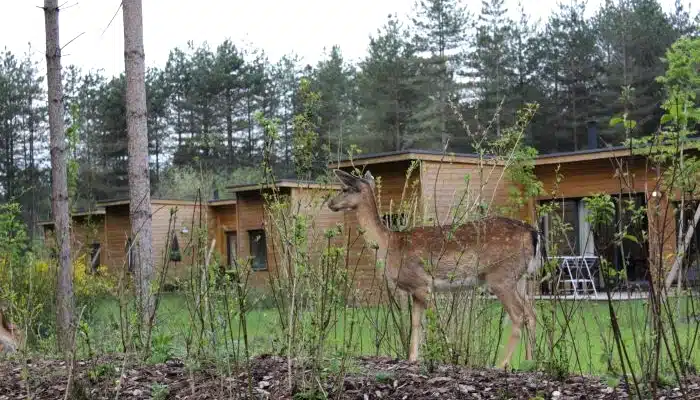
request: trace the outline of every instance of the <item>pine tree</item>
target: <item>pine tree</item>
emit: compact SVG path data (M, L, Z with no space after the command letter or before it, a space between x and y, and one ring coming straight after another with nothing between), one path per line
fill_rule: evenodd
M493 134L500 137L501 127L509 124L515 117L510 90L510 86L516 79L514 71L516 60L511 40L515 33L512 28L514 22L504 15L508 12L502 0L483 0L473 45L474 50L469 57L470 76L474 99L478 106L477 118L482 126L489 125L492 119L494 120Z
M439 138L440 148L445 146L449 138L449 121L454 119L450 103L458 89L454 78L455 72L462 69L464 62L464 53L466 49L470 16L458 0L420 0L415 5L416 11L412 20L415 46L421 57L420 64L420 83L423 93L422 103L415 116L418 123L418 129L428 136L419 144L434 147L435 139Z
M317 162L322 163L328 162L328 157L334 158L343 154L346 147L350 144L347 139L347 135L355 125L355 76L356 72L353 66L346 63L338 46L333 46L325 59L319 62L313 73L312 84L312 90L320 95L318 110L315 116L318 120L319 140L319 146L325 156Z
M630 118L638 122L635 134L648 134L657 129L661 113L659 106L661 95L661 87L656 81L656 77L664 74L664 67L661 60L666 50L678 36L667 15L663 13L661 6L657 0L620 0L616 2L609 1L597 12L595 19L598 45L603 54L604 81L600 101L605 107L605 115L607 119L622 112L626 107L631 111ZM613 144L620 144L623 140L618 131L607 128L605 134ZM633 99L625 99L620 96L626 86L633 89Z
M59 9L57 0L45 0L44 7L46 38L46 51L47 77L49 101L49 116L51 151L52 191L52 206L59 257L58 279L56 292L57 302L57 336L59 349L67 360L72 353L74 344L72 327L74 322L74 302L70 231L70 215L67 178L65 133L62 115L61 49L60 44L58 15Z
M124 40L126 87L126 129L128 137L128 158L131 237L134 242L135 265L134 284L140 321L145 329L141 337L144 342L150 343L150 334L155 315L155 300L152 288L154 276L150 187L148 156L147 110L146 93L142 5L140 0L122 0L123 12Z
M554 132L554 143L542 143L553 150L562 151L580 150L586 147L585 140L588 120L603 119L599 104L599 77L602 72L602 59L596 44L596 33L591 23L584 18L585 4L578 1L569 5L561 3L559 8L549 19L546 30L545 43L547 53L544 65L544 72L549 87L546 93L547 100L542 106L546 124L550 126L550 132L542 133L550 137L552 128Z
M414 128L413 113L417 107L420 91L415 82L417 67L415 48L411 42L406 40L408 33L395 16L389 16L388 21L375 37L371 37L367 56L359 65L360 71L358 78L358 97L362 128L352 139L353 143L358 144L364 151L377 152L394 150L398 151L411 146L413 138L417 132Z

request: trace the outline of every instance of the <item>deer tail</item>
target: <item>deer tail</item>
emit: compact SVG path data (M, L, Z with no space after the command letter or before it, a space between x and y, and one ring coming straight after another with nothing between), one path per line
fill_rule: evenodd
M542 266L546 262L547 256L546 249L544 245L544 241L542 236L540 232L536 229L532 229L531 232L533 248L533 253L532 257L529 262L527 272L531 275L535 274Z

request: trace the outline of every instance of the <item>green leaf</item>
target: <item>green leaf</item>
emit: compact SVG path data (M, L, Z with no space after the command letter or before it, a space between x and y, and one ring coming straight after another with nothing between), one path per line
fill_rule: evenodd
M624 119L621 117L612 117L610 121L610 126L616 126L624 122Z
M622 237L625 239L630 240L636 243L639 243L638 239L634 236L634 235L626 234Z

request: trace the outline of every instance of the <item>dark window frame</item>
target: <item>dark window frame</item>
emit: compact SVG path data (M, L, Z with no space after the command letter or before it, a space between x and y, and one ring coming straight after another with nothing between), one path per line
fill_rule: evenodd
M178 262L182 261L182 257L180 249L179 242L175 233L173 233L173 236L170 245L169 257L170 261L174 262Z
M91 246L90 260L91 264L90 266L93 273L97 272L100 264L101 258L101 245L99 241L94 241Z
M248 231L249 245L249 249L252 259L252 263L251 267L253 271L264 271L268 269L267 260L267 250L265 230L263 229L253 229ZM262 249L262 253L259 253L255 250L259 250ZM256 236L260 236L257 239Z

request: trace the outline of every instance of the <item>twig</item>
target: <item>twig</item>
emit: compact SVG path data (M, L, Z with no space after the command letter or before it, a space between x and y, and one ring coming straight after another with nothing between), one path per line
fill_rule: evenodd
M103 31L100 36L101 37L102 37L108 28L109 28L116 17L121 8L123 4L123 1L120 1L119 5L117 8L117 9L112 17L109 22L107 26Z
M77 338L77 333L79 329L80 323L86 306L83 306L76 325L75 327L73 341L71 351L69 355L69 364L68 377L64 396L64 400L67 400L71 389L73 377L73 373L75 362L75 357Z
M61 47L61 51L62 50L66 47L71 43L80 37L84 34L86 33L84 32L82 32L76 36L72 39L67 42L66 44Z

